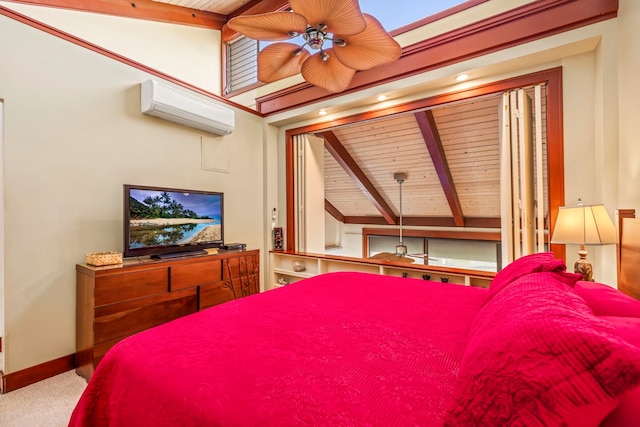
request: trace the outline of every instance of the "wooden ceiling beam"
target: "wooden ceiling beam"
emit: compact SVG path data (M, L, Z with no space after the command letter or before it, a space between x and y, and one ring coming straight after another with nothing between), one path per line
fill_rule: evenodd
M185 25L220 30L227 21L227 16L210 12L148 0L133 0L129 1L117 0L93 0L89 1L83 0L6 0L12 2L40 6L66 9L147 20Z
M460 227L464 225L464 216L460 202L451 173L437 128L433 114L431 110L420 112L414 114L434 166L451 210L455 225Z
M394 225L398 223L398 218L385 200L351 156L337 137L332 131L326 131L319 134L325 141L325 147L345 171L352 179L369 200L376 208L380 212L387 224Z
M343 223L345 222L345 218L343 214L333 205L327 200L325 198L325 211L326 211L333 217L338 221Z
M287 0L253 0L246 3L246 4L230 14L228 15L229 19L240 15L251 15L267 13L275 11L280 11L285 10L289 8L289 4Z

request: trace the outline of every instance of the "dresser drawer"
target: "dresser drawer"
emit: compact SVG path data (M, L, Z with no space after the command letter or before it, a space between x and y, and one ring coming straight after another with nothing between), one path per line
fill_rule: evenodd
M195 312L197 308L197 289L193 288L178 292L161 294L161 295L114 304L95 308L94 341L97 344L114 338L123 337L161 324Z
M95 306L100 306L108 304L117 303L139 298L167 292L168 290L168 268L159 268L157 269L119 274L96 278L94 295L95 299Z
M222 265L220 259L207 262L197 263L175 266L171 267L170 276L170 290L174 291L193 287L222 280Z
M224 281L220 281L215 283L204 285L200 287L199 310L207 308L229 301L233 300L242 296L238 289L234 289L226 285Z

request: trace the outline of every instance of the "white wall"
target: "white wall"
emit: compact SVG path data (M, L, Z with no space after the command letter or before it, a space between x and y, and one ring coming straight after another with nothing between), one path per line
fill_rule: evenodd
M139 83L149 78L148 74L0 15L0 99L4 99L5 281L5 374L75 353L75 264L83 261L86 253L122 249L123 183L221 191L225 193L225 240L247 243L249 247L264 250L263 124L260 117L236 109L237 128L231 136L220 137L140 114ZM224 172L212 170L221 165Z
M3 110L4 106L2 98L0 98L0 230L3 230L0 234L0 272L5 271L4 262L5 257L4 234L5 227L4 216L4 190L5 186L4 181L4 137L4 132L3 128L4 116ZM3 314L5 309L4 300L4 275L0 273L0 337L5 337L4 326L4 316ZM4 357L0 357L0 371L4 371Z
M640 149L640 81L638 77L640 73L640 19L640 3L636 0L620 0L619 5L617 54L619 87L617 100L618 104L619 124L618 138L619 143L616 169L610 172L617 173L619 185L618 194L619 206L623 208L635 208L639 217L640 215Z
M173 24L62 9L28 5L12 2L0 1L0 5L9 8L68 33L172 76L218 95L221 93L221 31L184 25Z

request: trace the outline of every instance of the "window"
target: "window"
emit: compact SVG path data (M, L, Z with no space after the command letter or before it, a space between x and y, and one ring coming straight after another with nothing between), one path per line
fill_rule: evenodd
M230 93L257 83L257 56L259 48L258 41L241 36L226 44L226 86L224 91L225 95Z
M468 235L462 240L456 239L456 231L448 233L452 238L408 236L402 239L408 250L408 256L414 259L414 264L437 266L496 272L502 268L501 251L501 242L493 239L489 240L483 240L486 236L471 239ZM380 235L375 232L386 233L390 231L394 234L395 230L385 229L364 229L363 233L368 244L366 258L381 252L387 252L399 243L398 236ZM405 230L411 234L430 234L429 231Z

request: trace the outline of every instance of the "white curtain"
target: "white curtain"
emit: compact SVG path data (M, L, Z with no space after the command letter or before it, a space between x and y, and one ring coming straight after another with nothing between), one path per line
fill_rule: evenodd
M504 265L524 255L545 251L543 160L541 103L542 86L538 85L533 88L533 100L523 88L504 93L501 105L500 119L501 177L501 205L502 257Z

